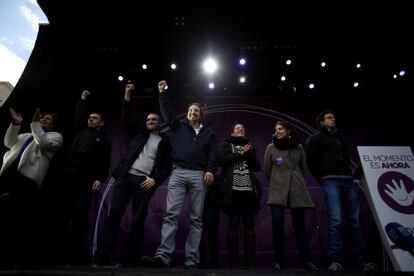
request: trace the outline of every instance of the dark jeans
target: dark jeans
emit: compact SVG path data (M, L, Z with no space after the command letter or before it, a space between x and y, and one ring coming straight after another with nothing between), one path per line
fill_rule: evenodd
M283 267L284 265L284 227L285 211L286 207L279 205L270 205L272 217L272 229L273 239L275 254L275 261ZM308 241L305 222L305 208L292 208L291 210L292 220L295 236L300 255L301 255L302 261L305 264L310 261L310 258Z
M139 260L142 251L142 247L144 230L144 224L148 211L148 206L154 190L146 191L140 188L139 184L143 182L146 178L145 176L138 176L127 174L125 177L121 178L115 183L109 214L104 225L103 232L95 255L95 259L98 264L101 263L103 264L108 263L117 238L119 227L127 206L132 197L132 223L126 250L125 256L123 260L123 264L136 264Z
M342 231L343 225L342 212L349 225L353 253L358 265L362 265L366 260L366 251L359 219L360 212L359 191L359 186L350 179L327 179L323 181L323 187L325 194L325 201L328 217L329 250L330 261L341 263L342 249Z

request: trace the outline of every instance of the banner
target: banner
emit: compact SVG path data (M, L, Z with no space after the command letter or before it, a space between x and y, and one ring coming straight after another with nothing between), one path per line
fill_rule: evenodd
M374 217L381 235L384 246L396 271L414 271L414 239L413 235L414 229L414 157L410 147L377 147L359 146L358 151L365 176L366 183L363 186Z

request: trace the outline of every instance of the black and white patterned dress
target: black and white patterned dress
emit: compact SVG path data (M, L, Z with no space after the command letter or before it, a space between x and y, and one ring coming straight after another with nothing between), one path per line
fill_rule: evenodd
M232 203L230 207L230 212L233 214L248 215L252 215L256 213L256 205L257 199L255 194L248 165L246 161L242 159L242 161L235 163L233 167L233 173L232 196ZM233 153L241 153L243 149L244 144L235 144L231 143Z

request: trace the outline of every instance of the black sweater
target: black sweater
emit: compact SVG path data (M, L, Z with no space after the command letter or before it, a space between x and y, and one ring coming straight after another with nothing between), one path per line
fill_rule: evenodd
M68 175L74 178L84 179L88 181L99 180L103 183L108 176L110 165L110 144L105 133L101 129L99 130L87 127L87 105L85 101L81 100L76 106L75 115L75 122L76 132L74 140L65 158L64 165L64 169Z
M321 127L319 133L312 135L308 140L306 144L306 154L308 167L317 181L321 182L322 178L329 176L329 177L333 177L337 176L341 177L348 176L352 176L352 172L350 164L350 159L347 152L343 137L337 129L330 131L326 127Z

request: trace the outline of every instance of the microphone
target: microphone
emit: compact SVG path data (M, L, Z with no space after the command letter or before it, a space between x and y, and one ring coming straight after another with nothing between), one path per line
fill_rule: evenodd
M405 227L400 224L396 222L390 222L392 223L388 223L385 227L385 230L389 238L397 247L407 251L414 257L414 243L413 230L408 227Z

